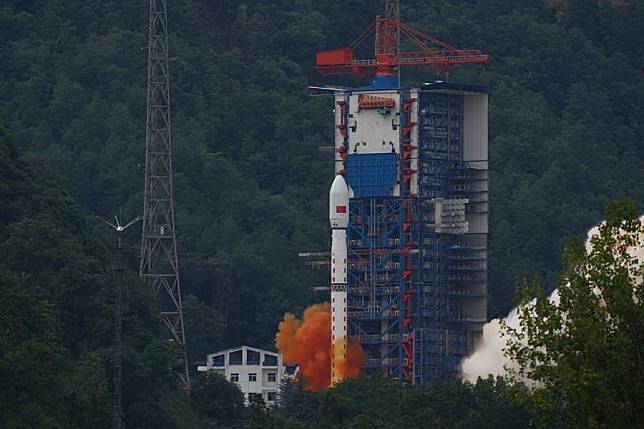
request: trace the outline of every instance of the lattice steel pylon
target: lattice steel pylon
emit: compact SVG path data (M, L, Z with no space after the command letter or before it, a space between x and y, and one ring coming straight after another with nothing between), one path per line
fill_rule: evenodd
M183 355L181 374L182 387L189 389L190 383L185 341L175 224L170 111L170 81L168 57L167 0L150 0L148 62L147 108L144 204L139 275L152 287L161 308L161 318L175 341L181 348Z
M122 414L122 397L121 393L122 383L122 351L121 346L122 324L122 314L121 309L123 276L127 268L126 258L123 247L123 238L126 230L140 220L140 216L123 225L121 223L122 218L116 215L114 224L98 216L96 217L111 227L116 233L117 238L115 250L112 256L111 270L113 274L114 288L114 333L113 356L113 390L112 394L113 404L113 429L120 429L123 427Z

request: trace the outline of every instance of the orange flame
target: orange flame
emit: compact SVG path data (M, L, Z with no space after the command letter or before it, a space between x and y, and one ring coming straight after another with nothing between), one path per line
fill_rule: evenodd
M345 378L357 378L360 374L361 367L365 360L365 356L362 347L357 341L351 340L347 341L339 338L335 343L336 357L335 364L338 368L340 374ZM347 346L346 361L342 353L337 353L343 348L346 343Z
M316 391L329 387L331 380L331 358L332 354L331 339L331 309L329 304L316 304L307 308L304 313L303 320L298 320L292 313L286 313L279 325L279 330L276 336L276 344L285 362L297 363L303 378L305 390ZM346 361L336 359L336 364L340 367L344 377L357 377L364 359L364 355L360 344L354 341L349 341ZM339 350L342 346L342 340L337 340L335 349Z

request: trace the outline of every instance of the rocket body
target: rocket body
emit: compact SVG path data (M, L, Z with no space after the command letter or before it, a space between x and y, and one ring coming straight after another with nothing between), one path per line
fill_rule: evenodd
M331 333L332 348L331 371L331 384L341 381L344 377L342 368L347 357L347 337L348 333L347 324L347 230L349 218L349 189L342 175L337 175L331 187L329 203L329 218L332 230L331 265L331 306L332 310Z

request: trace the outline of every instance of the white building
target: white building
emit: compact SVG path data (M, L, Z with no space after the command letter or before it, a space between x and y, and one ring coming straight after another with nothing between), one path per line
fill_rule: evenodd
M294 376L294 368L283 364L281 354L257 348L246 346L240 346L235 348L228 349L207 355L206 364L198 366L198 371L202 372L211 371L223 375L227 380L237 383L244 396L246 404L251 400L261 397L267 405L272 406L278 399L280 384L283 379L288 379Z

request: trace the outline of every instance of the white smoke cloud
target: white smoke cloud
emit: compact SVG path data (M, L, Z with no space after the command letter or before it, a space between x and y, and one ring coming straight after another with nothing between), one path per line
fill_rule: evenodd
M507 369L514 369L518 368L517 364L502 353L507 344L507 339L501 335L501 319L495 319L484 325L482 339L475 351L468 357L464 359L461 365L461 374L464 379L474 382L480 377L485 378L489 375L497 376L506 374ZM517 330L520 328L517 308L514 308L503 320L509 327ZM644 261L644 247L642 244L644 240L640 240L640 246L634 249L630 249L629 253L640 261ZM591 238L599 233L599 226L596 226L588 231L586 243L586 251L590 253L591 247ZM555 289L549 297L550 301L556 304L559 304L559 298L558 291ZM644 224L644 215L639 218Z

